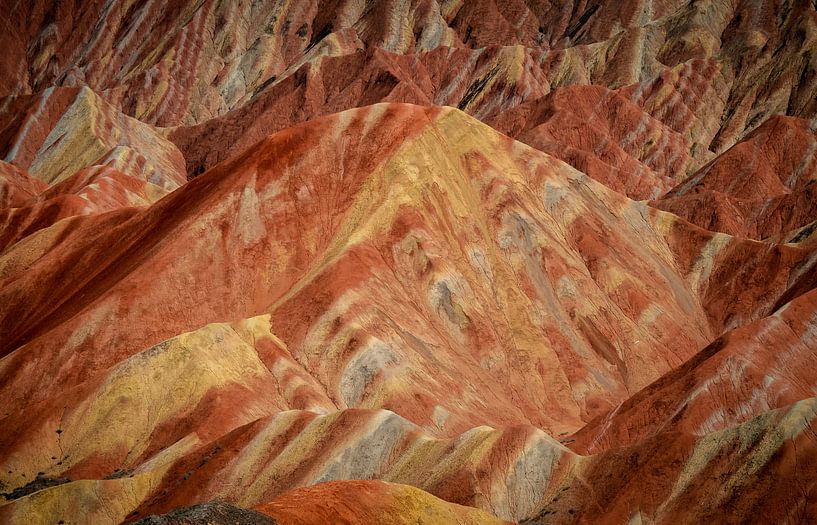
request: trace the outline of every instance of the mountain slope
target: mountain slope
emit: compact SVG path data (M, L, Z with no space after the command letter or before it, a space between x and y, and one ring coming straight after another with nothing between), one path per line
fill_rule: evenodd
M0 284L0 523L97 523L322 522L593 523L817 522L814 488L817 311L816 101L817 9L807 0L650 0L641 2L492 0L256 1L5 0L0 12Z
M118 470L144 472L148 478L182 475L173 462L201 448L258 420L292 408L330 414L347 408L390 409L442 439L478 426L534 425L554 435L568 434L688 359L728 325L740 325L770 314L784 295L799 296L796 277L814 266L813 249L769 245L710 233L614 193L556 159L511 140L457 110L386 103L330 116L274 134L235 160L222 164L151 206L59 221L64 228L49 246L48 228L36 237L46 250L24 272L7 272L0 291L5 338L3 402L3 463L10 468L0 478L12 490L42 475L98 479ZM486 508L502 517L524 518L537 510L537 495L484 504L421 485L446 499ZM736 269L765 283L756 290L723 286L722 274ZM327 479L374 475L416 484L427 478L414 462L407 478L340 470ZM194 492L256 505L253 485L230 492ZM24 268L16 259L31 253L25 240L3 254L6 267ZM265 314L233 325L207 323L233 315ZM190 504L188 493L175 486L176 504ZM133 327L124 333L105 321L114 318ZM43 293L63 298L44 310ZM397 426L411 437L415 432L407 421ZM296 458L289 450L280 460L290 465ZM302 461L318 461L308 447ZM380 422L382 412L362 412ZM303 443L323 443L323 439L308 436ZM32 285L52 278L47 289ZM325 479L316 473L302 484Z

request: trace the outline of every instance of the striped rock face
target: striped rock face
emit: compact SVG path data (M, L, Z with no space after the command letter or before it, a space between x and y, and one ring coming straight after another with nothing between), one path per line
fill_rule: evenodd
M264 2L88 0L12 2L2 8L4 56L0 69L0 523L36 523L380 523L395 524L817 522L817 156L817 12L811 2L641 2L401 1Z

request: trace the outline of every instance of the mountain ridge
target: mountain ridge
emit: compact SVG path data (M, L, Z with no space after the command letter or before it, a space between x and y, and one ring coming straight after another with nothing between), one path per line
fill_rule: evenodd
M220 522L231 516L288 523L365 522L527 523L747 521L806 522L816 516L813 468L817 299L815 107L817 11L806 1L742 2L559 2L549 6L527 1L318 3L192 1L179 4L80 1L5 5L8 49L0 91L0 413L0 522Z

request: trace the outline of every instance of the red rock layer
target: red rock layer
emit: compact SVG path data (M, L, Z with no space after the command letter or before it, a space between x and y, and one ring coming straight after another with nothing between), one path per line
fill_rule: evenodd
M116 523L216 499L263 510L283 521L498 522L607 522L814 521L814 449L817 250L815 195L817 11L805 0L758 2L468 2L271 2L9 1L2 9L6 58L0 66L0 333L0 490L9 501L0 507L0 522L54 522L78 515L86 522Z
M5 154L5 160L25 169L32 175L51 184L62 181L81 169L95 165L110 165L129 175L142 179L167 190L175 189L185 181L185 161L174 145L162 137L153 127L122 114L88 88L50 88L35 96L15 96L6 98L0 113L0 123L3 127L0 137L0 154Z
M617 402L691 355L727 324L741 324L767 314L777 298L788 291L787 272L809 256L809 251L788 247L766 247L702 232L681 224L662 233L659 224L668 220L599 187L551 158L517 145L455 111L395 105L378 106L325 119L278 134L242 158L221 167L146 210L66 223L57 238L71 248L45 254L24 274L7 275L2 287L6 362L8 403L35 402L96 375L119 361L176 334L230 316L251 316L267 309L272 315L273 330L323 383L331 385L336 403L352 406L365 400L368 368L441 367L424 349L447 347L451 358L491 385L498 398L488 402L456 386L455 368L434 380L420 374L413 379L416 391L406 397L388 382L378 385L389 396L371 401L403 406L411 420L436 426L434 413L455 414L430 402L442 390L458 392L464 407L447 424L458 432L479 420L499 425L524 420L560 432ZM418 179L402 167L440 134L454 133L461 133L451 147L424 162L426 178L453 162L463 167L444 189L432 178ZM730 286L719 279L736 268L766 282L763 291ZM541 387L561 399L566 389L588 392L553 404L555 412L540 403ZM135 328L123 334L95 320L127 317ZM350 371L335 370L322 356L329 348L350 365ZM155 294L138 293L152 287L182 291L170 302ZM529 317L516 310L518 301L541 310L542 316ZM574 286L600 307L587 308L575 299ZM407 296L418 309L409 315L395 307ZM502 151L493 161L478 154L480 145ZM631 271L637 264L641 281L651 274L651 291L640 285ZM40 379L24 372L26 362L39 363ZM30 252L25 245L6 254L10 261ZM349 139L344 149L329 138L341 132ZM414 349L412 357L394 354L395 345ZM228 273L215 263L229 255L233 262ZM65 298L58 304L40 302L46 293ZM373 213L384 217L378 226L363 219ZM498 407L528 405L531 409L509 412ZM492 211L469 218L464 210L481 209ZM53 341L59 341L65 357L53 355ZM497 314L508 319L506 325L487 322ZM571 363L570 374L549 363ZM548 354L535 349L545 337ZM634 375L635 362L651 360ZM614 246L601 241L613 235L619 240ZM408 282L423 282L423 288L408 289ZM300 241L292 246L283 242L292 236ZM672 316L656 316L648 312L673 312ZM329 202L316 195L337 195ZM116 341L113 351L98 352ZM75 338L79 328L90 337ZM258 258L270 265L259 270ZM621 318L604 312L623 311ZM608 215L612 207L622 218ZM179 259L178 246L188 255Z
M594 453L604 449L633 444L660 432L675 431L702 436L734 426L768 411L817 395L817 378L811 366L816 350L812 340L817 320L817 292L813 290L778 310L774 315L724 334L688 362L639 392L609 414L584 427L576 436L571 448L578 451ZM775 348L776 352L767 352L767 348Z
M495 47L475 50L441 47L418 56L393 54L381 49L366 50L340 56L329 56L306 62L287 76L271 84L246 104L234 111L196 126L174 128L169 137L177 144L187 160L188 174L195 176L223 160L242 153L259 140L275 132L300 122L346 109L385 101L456 106L481 118L491 115L524 101L545 95L549 89L549 77L554 75L560 66L559 55L549 55L540 50L527 50L520 47Z
M111 213L65 219L14 245L2 255L3 396L2 462L9 468L0 478L9 489L25 485L37 474L96 480L122 469L145 473L129 507L142 515L217 497L254 505L294 487L339 477L381 477L419 486L446 500L482 508L516 520L536 513L560 463L569 472L573 456L529 423L561 436L622 402L633 392L681 364L721 331L759 319L812 288L813 248L769 245L708 232L618 195L557 160L503 136L457 110L386 103L323 118L280 132L145 209L119 208ZM490 489L467 489L456 466L466 459L490 466L516 442L524 455L534 442L554 458L538 489L509 496L473 497ZM414 445L419 431L450 438L486 422L509 430L472 434L495 444L488 450L455 438L463 453L444 460L450 449L439 437L440 457ZM366 436L374 424L384 432L360 442L360 451L371 451L371 442L392 443L387 462L372 457L357 471L341 451L353 436ZM315 421L316 413L348 408L390 408L406 418L397 420L382 411L347 412ZM265 432L284 433L271 449L255 449ZM204 323L261 312L269 314L231 325ZM756 279L762 287L735 286L727 275ZM247 486L227 481L233 475L256 481ZM125 333L108 319L128 320ZM421 470L416 453L430 462ZM192 474L203 461L212 467Z
M364 47L402 53L430 51L441 46L477 48L514 45L555 51L570 64L550 82L556 85L591 81L616 88L639 81L649 86L657 75L676 87L676 98L658 97L654 110L673 108L674 117L690 122L703 134L694 141L719 153L767 117L779 112L807 116L816 110L810 94L817 80L810 58L814 50L814 9L807 0L779 0L761 9L751 3L692 5L675 1L594 4L563 2L541 7L517 1L499 5L492 0L449 4L428 0L379 4L367 10L347 1L320 6L313 2L278 7L268 3L240 5L214 0L203 2L177 2L171 8L157 9L158 3L131 5L121 1L72 3L17 2L9 6L9 73L0 94L20 94L41 91L51 85L88 85L128 113L148 123L162 126L198 123L240 107L271 84L294 73L300 65L322 55L343 55ZM696 114L701 101L716 102L704 93L715 93L720 100L703 115Z
M273 517L280 523L303 525L322 523L338 523L359 524L380 523L386 525L406 525L424 522L450 525L493 524L508 523L470 508L451 504L428 495L416 488L377 481L342 481L321 484L288 492L272 501L261 506L258 510ZM356 502L354 508L347 505L352 499Z
M599 86L573 86L556 89L548 96L499 114L487 122L492 126L535 148L560 158L608 187L635 199L647 199L664 193L674 185L674 179L694 166L688 142L675 131L652 117L622 95Z
M590 457L589 465L571 483L562 485L537 517L520 523L571 523L576 521L620 523L635 520L657 523L692 523L715 522L738 523L761 522L810 522L817 518L817 506L814 502L817 451L814 438L816 401L813 397L786 408L766 413L743 424L699 438L676 432L663 432L629 447L619 448Z
M97 214L130 206L144 206L154 202L166 194L167 190L141 179L134 178L107 166L95 166L79 171L73 176L22 202L16 207L0 208L0 252L19 241L66 218L78 215Z
M22 206L46 188L47 184L29 175L15 165L0 161L0 209Z
M752 132L745 140L734 146L653 204L679 215L705 228L745 237L761 239L780 236L797 229L817 219L814 197L817 190L817 136L810 121L789 117L776 117L769 120Z
M808 521L814 518L815 445L813 436L817 403L813 397L703 437L667 431L633 445L586 457L571 455L541 433L522 428L498 432L482 426L450 441L427 439L396 415L379 411L348 410L329 416L288 412L241 427L215 442L196 448L194 443L180 443L156 458L149 468L122 473L102 481L79 481L62 484L0 506L0 517L8 522L47 507L49 516L58 519L79 509L86 515L132 521L146 514L156 514L179 504L217 497L244 506L252 505L278 519L310 523L333 516L354 520L380 516L417 522L418 517L438 516L455 522L492 519L474 510L461 510L453 503L484 508L525 523L590 521L617 522L643 518L656 522L695 522L727 515L736 522L758 519L775 522L793 518ZM373 482L324 484L290 492L288 488L301 483L303 476L325 478L337 475L349 478L376 476L422 488L449 502L445 504L418 489ZM325 461L343 451L343 461ZM193 451L175 460L192 447Z

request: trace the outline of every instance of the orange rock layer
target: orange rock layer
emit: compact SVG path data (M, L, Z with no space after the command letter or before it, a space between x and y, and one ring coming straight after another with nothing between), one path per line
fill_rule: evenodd
M132 2L12 2L2 10L6 56L0 63L0 492L2 523L369 523L603 523L808 522L817 520L817 374L811 365L817 357L817 102L817 11L808 1L724 2L440 2Z

